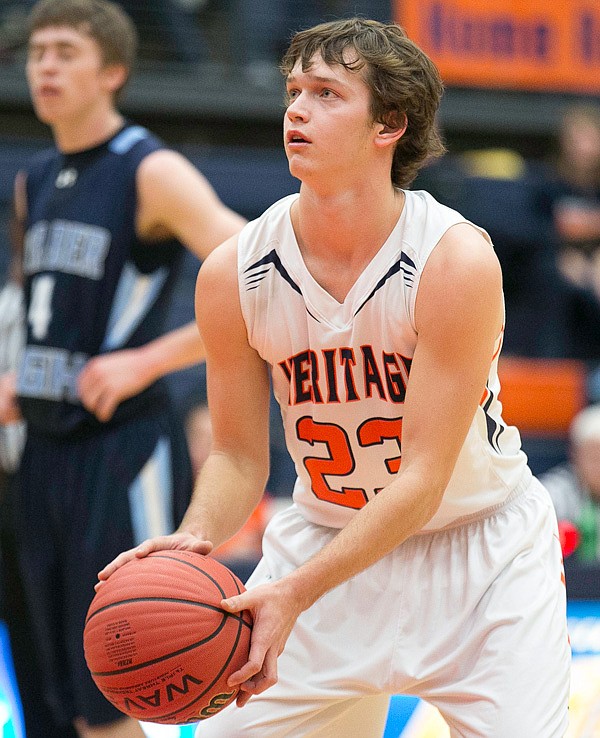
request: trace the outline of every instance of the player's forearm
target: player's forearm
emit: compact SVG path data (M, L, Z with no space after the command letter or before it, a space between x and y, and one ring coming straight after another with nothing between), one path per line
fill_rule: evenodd
M287 584L291 589L291 595L301 603L303 609L307 608L328 591L365 569L389 553L409 537L421 530L432 517L439 506L445 485L443 480L424 482L425 476L408 472L384 489L373 499L341 530L337 536L314 557L287 577Z
M264 458L262 462L255 459L247 460L241 457L213 451L204 464L197 480L192 500L178 530L192 533L198 537L211 541L216 547L234 535L243 525L261 499L268 477L268 458Z
M151 379L155 380L170 373L198 364L205 359L204 348L195 322L191 322L183 326L167 333L140 348L139 353L141 364L140 371L145 371Z

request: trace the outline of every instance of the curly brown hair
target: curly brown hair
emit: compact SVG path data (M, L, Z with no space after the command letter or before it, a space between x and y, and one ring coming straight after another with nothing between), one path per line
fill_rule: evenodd
M446 151L435 120L443 92L443 84L437 68L428 56L410 39L399 25L393 23L387 24L363 18L351 18L323 23L295 34L280 64L281 73L287 77L297 62L301 63L303 71L309 69L314 56L318 55L329 65L338 64L354 72L361 72L371 91L371 112L373 120L395 127L407 123L406 131L396 144L391 173L392 183L398 187L409 187L426 160L442 155ZM356 58L347 55L349 49L356 52Z

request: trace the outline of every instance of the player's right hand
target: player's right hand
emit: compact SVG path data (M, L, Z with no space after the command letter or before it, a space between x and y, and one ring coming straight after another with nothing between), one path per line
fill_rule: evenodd
M212 542L200 538L188 532L177 532L172 534L147 539L137 546L121 553L98 573L98 582L95 586L96 592L109 577L109 576L126 563L136 558L142 558L153 552L163 550L187 550L206 555L214 548Z

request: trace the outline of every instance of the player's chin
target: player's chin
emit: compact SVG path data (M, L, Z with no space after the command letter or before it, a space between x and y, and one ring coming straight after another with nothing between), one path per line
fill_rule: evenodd
M36 100L38 101L34 101L34 108L36 116L41 122L47 125L55 125L60 119L60 115L55 106L45 101Z

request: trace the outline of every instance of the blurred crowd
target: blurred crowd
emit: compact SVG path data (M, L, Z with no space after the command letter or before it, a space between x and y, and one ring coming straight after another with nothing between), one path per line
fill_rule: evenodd
M279 80L277 66L281 54L294 31L321 21L339 17L363 15L380 20L390 20L392 12L390 0L304 0L298 3L291 0L152 0L148 3L137 0L118 0L134 21L140 36L139 66L161 64L201 64L240 69L249 82L262 86L269 86ZM25 25L28 12L35 0L3 0L0 4L0 59L11 59L21 50L26 37Z

